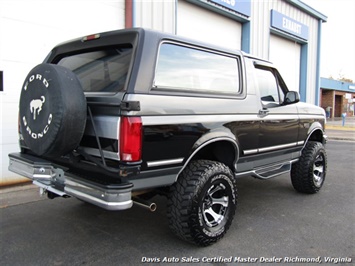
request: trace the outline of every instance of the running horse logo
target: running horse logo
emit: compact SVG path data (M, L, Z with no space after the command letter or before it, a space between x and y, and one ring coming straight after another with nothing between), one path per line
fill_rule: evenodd
M45 102L45 97L43 96L41 96L41 99L33 99L30 103L30 110L32 114L33 112L33 119L36 120L36 111L38 116L40 112L41 112L43 103Z

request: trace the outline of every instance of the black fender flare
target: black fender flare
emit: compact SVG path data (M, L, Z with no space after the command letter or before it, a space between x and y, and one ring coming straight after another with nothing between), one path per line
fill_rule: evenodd
M230 131L229 129L225 128L218 128L203 135L195 142L189 155L184 161L184 165L183 166L178 173L175 180L176 181L178 177L181 173L187 166L189 163L201 150L209 145L214 144L218 142L227 142L231 144L233 146L235 155L234 158L233 163L233 167L232 172L235 172L237 168L237 163L239 159L240 154L240 150L238 142L235 137Z
M302 150L304 149L306 145L310 140L314 140L320 142L324 144L326 143L327 138L325 134L324 129L320 122L316 121L318 122L311 123L313 124L309 127L309 129L307 133L307 137L304 142L303 145ZM320 138L316 138L314 139L310 137L314 136L314 133L318 131L321 135Z

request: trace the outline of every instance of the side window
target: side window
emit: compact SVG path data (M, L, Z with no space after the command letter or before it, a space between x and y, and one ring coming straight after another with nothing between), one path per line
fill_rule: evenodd
M179 91L197 93L230 94L237 94L240 92L239 65L239 59L210 52L168 43L163 43L160 48L155 77L154 89L173 91Z
M259 88L261 101L262 101L264 105L267 105L272 103L277 104L277 105L282 103L284 98L284 93L279 85L277 78L276 78L271 70L272 69L266 69L256 68L257 77Z

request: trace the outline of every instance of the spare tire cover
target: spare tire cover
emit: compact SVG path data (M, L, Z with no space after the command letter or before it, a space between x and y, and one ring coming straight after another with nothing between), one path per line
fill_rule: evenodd
M87 116L87 110L86 99L80 82L77 76L70 70L61 66L50 64L40 64L31 70L26 78L21 92L19 113L21 130L24 141L29 148L38 155L49 156L54 157L66 154L77 147L84 133Z

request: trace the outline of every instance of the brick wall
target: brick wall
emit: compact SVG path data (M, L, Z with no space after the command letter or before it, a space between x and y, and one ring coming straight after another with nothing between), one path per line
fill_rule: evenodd
M330 117L334 117L334 113L335 99L334 91L332 90L327 90L321 89L321 96L322 94L320 106L326 110L327 107L331 107Z
M321 95L322 95L321 99L320 106L326 110L326 109L329 105L331 108L330 116L331 118L336 117L341 117L341 114L345 112L349 116L354 116L354 111L350 110L350 106L348 102L348 99L345 98L346 92L331 90L321 89ZM355 93L349 93L351 94L353 99L355 98Z

